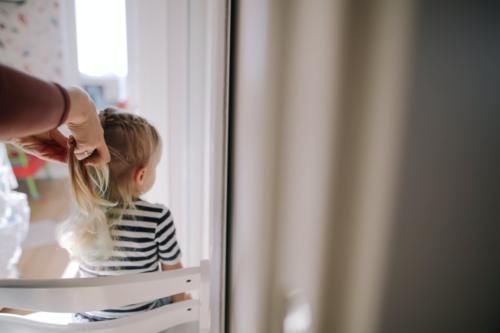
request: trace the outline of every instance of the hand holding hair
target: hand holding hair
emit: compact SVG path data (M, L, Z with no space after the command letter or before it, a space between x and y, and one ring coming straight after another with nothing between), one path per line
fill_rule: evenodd
M34 155L45 159L67 163L68 145L68 139L57 128L63 124L67 125L76 142L75 156L80 160L84 159L91 164L101 164L110 162L110 155L104 139L103 131L99 121L95 106L86 92L79 88L65 88L57 84L45 81L0 63L0 140L11 142L20 146Z
M72 136L76 142L74 153L78 160L85 160L89 164L97 164L108 163L110 160L110 154L104 138L104 133L96 111L95 106L88 94L79 88L67 88L71 103L71 107L66 124L71 132Z
M25 150L36 156L44 159L66 163L69 150L70 140L74 140L76 145L74 153L78 160L85 160L89 164L97 164L108 163L110 159L109 151L105 142L102 128L94 104L88 95L81 88L67 88L71 106L65 123L72 134L70 138L65 137L58 129L54 129L47 132L11 140L14 143L20 146Z

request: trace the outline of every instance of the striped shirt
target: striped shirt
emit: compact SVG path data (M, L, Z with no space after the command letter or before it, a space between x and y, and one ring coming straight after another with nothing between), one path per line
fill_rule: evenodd
M172 215L168 208L159 204L153 204L140 200L135 202L135 209L116 209L110 213L121 215L121 219L113 223L111 234L113 241L113 248L111 256L107 260L97 261L82 260L79 264L80 277L97 277L144 273L158 271L161 264L173 265L180 262L181 252L176 239L175 227ZM130 305L118 308L81 313L77 316L90 320L102 320L118 318L130 314L152 309L165 300L153 300L153 301Z

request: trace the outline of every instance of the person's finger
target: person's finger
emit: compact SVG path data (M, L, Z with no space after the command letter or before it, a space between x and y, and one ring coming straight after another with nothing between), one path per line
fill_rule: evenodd
M105 153L109 154L106 158L103 154L103 150L101 149L96 149L96 150L89 158L85 159L85 164L92 165L106 164L110 162L109 152L106 147Z
M49 134L52 140L58 144L63 147L67 147L68 143L68 138L61 133L58 129L56 129L51 131L50 130Z
M16 139L14 143L25 151L39 158L46 160L65 163L67 162L68 147L65 143L63 136L56 133L48 133L35 136L32 136Z
M79 160L83 160L91 156L93 152L85 151L84 151L77 153L75 149L74 155L75 153L76 158Z
M95 145L92 145L84 144L80 141L73 141L76 139L73 139L72 144L76 144L74 151L74 153L78 160L82 160L87 158L91 156L94 152L96 149Z
M97 165L102 164L102 157L99 153L95 152L95 153L86 159L84 160L84 164L87 165L93 165L93 166Z
M75 155L85 155L85 157L87 157L94 151L96 147L92 145L85 145L77 141L76 146L74 151Z
M104 163L109 163L111 159L109 150L106 144L104 143L99 147L97 149L98 155L101 156L101 162Z
M27 151L31 154L39 158L46 160L58 162L66 163L67 159L67 149L56 144L52 143L47 144L46 142L42 144L33 144L28 146L24 146L23 149Z
M68 155L62 151L55 151L45 154L42 155L43 158L48 160L62 163L66 164L67 162L67 157Z

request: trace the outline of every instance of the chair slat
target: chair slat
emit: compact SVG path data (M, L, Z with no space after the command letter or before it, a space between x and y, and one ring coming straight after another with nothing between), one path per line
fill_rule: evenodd
M156 299L199 288L200 280L200 267L169 271L109 277L66 279L34 280L12 279L0 280L0 307L7 307L30 310L50 312L80 312L112 308Z
M0 332L19 333L77 333L81 332L94 333L134 333L138 332L145 333L155 333L185 323L197 321L199 316L199 302L195 300L190 300L164 306L156 309L118 319L97 322L85 323L54 324L44 323L21 316L0 314Z

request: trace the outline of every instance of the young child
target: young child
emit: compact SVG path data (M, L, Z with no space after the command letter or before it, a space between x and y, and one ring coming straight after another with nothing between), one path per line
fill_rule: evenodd
M101 112L99 116L111 157L109 165L102 167L86 165L84 161L79 161L70 153L69 167L73 191L78 210L77 214L62 225L59 231L59 241L79 263L80 277L89 277L134 274L182 268L181 253L175 234L175 228L171 212L164 205L148 203L139 197L150 189L155 181L156 169L161 157L161 140L155 128L141 117L109 108ZM118 308L76 314L77 319L91 321L113 319L142 311L146 311L176 301L184 299L189 296L182 294L169 297Z

